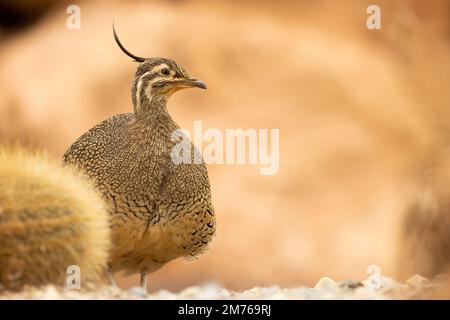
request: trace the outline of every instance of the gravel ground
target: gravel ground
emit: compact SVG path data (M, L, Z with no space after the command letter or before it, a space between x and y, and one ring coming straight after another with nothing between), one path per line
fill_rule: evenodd
M397 282L391 278L382 275L378 267L372 266L367 269L370 275L365 281L351 281L337 282L327 277L321 278L313 288L302 287L290 288L281 288L276 286L268 287L256 287L252 289L240 292L231 291L223 288L218 284L213 283L187 288L177 293L162 290L145 295L141 289L136 287L129 290L124 290L107 286L98 287L83 291L63 289L58 289L54 286L48 286L41 288L26 288L20 292L8 292L0 294L0 299L278 299L409 299L420 298L423 294L439 287L446 277L442 275L430 280L417 274L404 283Z

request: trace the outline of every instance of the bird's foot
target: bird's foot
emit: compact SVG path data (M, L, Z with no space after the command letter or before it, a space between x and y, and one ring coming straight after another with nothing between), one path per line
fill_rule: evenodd
M107 271L106 272L108 279L110 283L113 288L119 289L119 288L116 282L114 277L114 273L111 268L108 267Z
M140 276L140 286L143 292L145 292L146 296L148 293L147 282L148 276L148 272L144 271L141 271Z

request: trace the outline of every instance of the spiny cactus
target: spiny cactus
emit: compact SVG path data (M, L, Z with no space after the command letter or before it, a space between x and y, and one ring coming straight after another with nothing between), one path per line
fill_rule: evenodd
M57 160L53 160L43 153L31 153L20 148L0 145L0 289L17 290L25 285L38 286L47 284L64 285L67 277L67 268L71 265L79 265L82 281L97 278L105 269L110 241L107 210L103 200L88 180L72 168L65 167Z

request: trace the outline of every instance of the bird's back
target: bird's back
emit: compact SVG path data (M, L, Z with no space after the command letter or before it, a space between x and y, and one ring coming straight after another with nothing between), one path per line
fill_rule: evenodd
M152 127L138 122L132 112L115 116L98 124L80 137L67 151L64 156L64 161L81 167L96 183L99 189L104 193L117 192L122 194L146 195L150 196L158 191L158 173L163 172L168 160L167 155L170 148L163 133ZM145 194L140 193L145 189Z

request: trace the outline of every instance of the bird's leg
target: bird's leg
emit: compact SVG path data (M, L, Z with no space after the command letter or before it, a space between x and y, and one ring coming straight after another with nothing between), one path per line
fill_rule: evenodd
M106 273L112 287L117 288L118 288L117 284L114 277L114 273L111 267L109 265L106 272Z
M147 289L147 285L148 273L147 271L141 271L140 276L140 284L141 288L145 291L146 295L148 293Z

